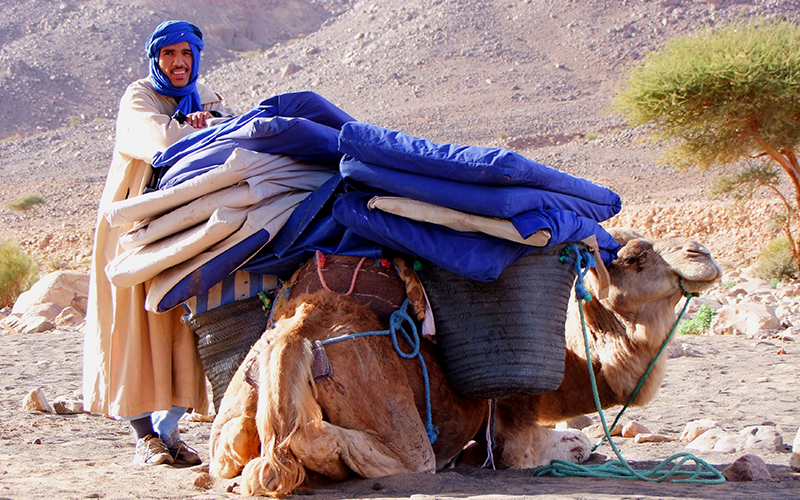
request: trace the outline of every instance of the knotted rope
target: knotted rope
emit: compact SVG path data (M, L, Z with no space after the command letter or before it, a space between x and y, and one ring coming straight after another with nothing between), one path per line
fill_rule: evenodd
M703 460L689 453L674 454L650 471L637 471L628 464L612 439L601 406L593 369L583 306L583 302L591 300L591 296L586 292L583 279L589 269L597 264L589 251L581 253L576 246L570 246L570 253L575 254L574 263L577 276L576 291L586 352L586 356L595 404L604 430L604 436L594 447L592 451L596 450L603 440L607 439L619 460L595 465L581 465L562 460L554 460L547 466L541 467L534 472L536 476L548 474L563 477L604 477L628 479L637 479L654 482L662 482L676 475L688 475L688 478L672 481L678 483L718 484L725 481L724 476L712 466ZM686 299L683 309L657 354L650 364L623 408L619 413L611 428L615 427L624 412L631 404L641 388L650 372L670 341L682 316L687 310L689 302L693 295L685 290L679 278L679 287ZM679 469L689 460L694 460L697 465L694 472ZM677 462L668 469L668 464Z
M418 358L421 364L424 387L424 391L426 406L426 420L425 427L430 443L433 444L437 439L438 431L432 424L432 412L430 398L430 389L428 373L421 351L421 340L416 325L407 312L408 304L407 298L400 308L391 314L388 330L361 332L349 334L321 341L323 345L349 339L369 336L386 335L390 336L395 350L400 357L407 359ZM411 352L407 353L400 348L398 341L398 332L402 334L403 339L412 347ZM411 336L405 329L404 324L411 325Z

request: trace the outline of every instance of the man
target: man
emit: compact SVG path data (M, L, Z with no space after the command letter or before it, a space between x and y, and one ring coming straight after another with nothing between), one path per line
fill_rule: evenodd
M184 463L193 465L201 462L200 457L179 438L178 421L189 407L204 412L208 407L205 377L197 352L194 334L181 320L181 311L177 309L163 314L146 313L144 304L149 282L129 288L116 288L109 281L104 271L106 264L122 251L117 238L131 227L111 227L102 215L110 203L141 194L150 182L152 157L178 140L207 125L213 117L232 114L224 105L220 96L197 82L202 47L202 33L195 25L182 21L169 21L159 25L147 39L146 48L149 59L149 77L132 83L122 97L116 125L116 144L110 169L100 203L93 253L84 347L84 405L87 410L130 422L137 440L134 462L141 465Z

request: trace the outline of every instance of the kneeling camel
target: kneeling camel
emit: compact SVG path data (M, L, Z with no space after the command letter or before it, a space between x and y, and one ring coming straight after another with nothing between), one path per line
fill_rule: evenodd
M282 496L293 492L304 482L307 468L340 481L355 474L367 478L410 472L434 472L454 458L486 425L488 403L459 397L446 382L432 343L423 342L421 351L428 370L433 425L438 429L438 438L431 444L425 429L426 409L420 362L399 358L387 336L369 336L325 345L333 376L315 383L312 373L313 342L355 332L382 330L386 328L367 307L349 298L327 291L297 297L283 309L283 316L260 338L234 376L213 425L210 440L210 471L227 479L242 473L241 492L246 495ZM617 258L607 269L610 280L604 299L583 303L594 371L603 409L625 403L676 321L675 307L684 292L701 293L721 277L721 271L705 247L694 241L678 237L651 241L632 231L611 230L621 247ZM582 432L552 430L541 426L595 411L577 301L573 298L567 311L565 374L559 389L541 395L499 399L495 416L496 458L504 467L535 468L558 458L579 463L587 459L592 445ZM660 358L633 403L641 406L653 398L664 377L665 357ZM586 288L597 297L599 280L593 271L586 275ZM258 384L247 383L247 366L258 366Z

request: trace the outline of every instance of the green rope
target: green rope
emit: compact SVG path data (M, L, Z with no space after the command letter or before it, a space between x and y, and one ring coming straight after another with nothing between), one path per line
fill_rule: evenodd
M673 483L716 484L725 482L724 476L707 462L689 453L681 453L673 455L651 470L637 471L628 464L612 439L600 402L592 364L582 299L579 298L579 308L589 372L595 404L604 430L604 437L594 446L593 451L602 443L603 439L607 439L619 460L593 465L581 465L562 460L552 460L550 465L538 468L534 474L538 476L549 474L559 477L594 477L628 479L637 479L653 482L662 482L675 476L690 476L683 479L673 479ZM686 299L683 309L656 356L651 362L628 401L615 420L612 429L616 426L623 413L633 401L656 362L670 341L681 318L687 309L689 302L693 295L685 291L679 278L679 286ZM696 464L694 472L679 469L689 460L694 460ZM668 464L675 462L673 466L667 469Z
M636 387L610 427L611 430L615 429L623 414L632 403L658 360L672 339L679 323L681 319L687 310L691 299L695 296L685 290L679 277L678 285L686 299L683 308L678 316L665 340L656 355L651 361L644 373L640 378ZM584 338L586 345L587 359L589 355L588 339L583 313L582 304L581 307L581 315ZM593 453L602 444L608 435L604 435L592 449ZM591 368L591 361L590 364L590 372L594 372Z

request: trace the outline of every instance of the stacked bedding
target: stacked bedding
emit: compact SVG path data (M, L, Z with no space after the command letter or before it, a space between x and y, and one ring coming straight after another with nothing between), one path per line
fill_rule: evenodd
M425 259L440 267L478 281L494 281L505 267L537 248L589 239L607 264L614 258L619 247L599 223L617 214L622 206L619 196L607 188L547 167L506 149L441 144L357 121L315 93L299 92L271 97L247 114L189 136L157 155L153 164L159 190L114 204L105 215L114 225L137 221L135 228L120 239L125 251L105 269L116 287L152 280L146 303L149 311L166 311L197 296L207 297L210 290L236 273L248 283L276 282L257 278L258 274L286 278L317 249L327 253L377 258L398 252Z

